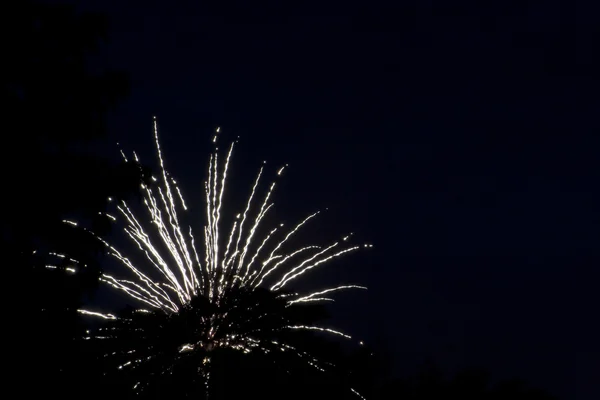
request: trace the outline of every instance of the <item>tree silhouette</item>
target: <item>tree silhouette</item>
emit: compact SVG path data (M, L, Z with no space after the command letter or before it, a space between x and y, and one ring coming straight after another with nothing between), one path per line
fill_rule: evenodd
M390 381L382 388L379 398L384 399L433 400L447 399L480 400L556 400L556 398L542 390L529 386L523 381L518 379L505 381L492 385L489 373L485 370L476 368L466 369L458 373L451 379L445 379L440 370L433 364L427 364L419 373L412 377Z
M305 332L285 329L288 325L313 325L327 317L326 309L316 304L287 307L287 302L280 294L263 289L249 290L237 288L227 294L219 304L211 304L208 299L198 296L176 313L127 311L117 320L107 322L85 342L89 345L88 352L94 351L103 371L108 374L104 386L112 385L121 394L136 392L138 398L188 397L203 398L208 394L211 399L227 399L242 395L264 399L277 398L324 398L353 396L348 385L345 368L337 369L325 363L343 366L345 359L340 348L325 338ZM317 370L311 362L326 368L326 372ZM290 347L281 352L281 343Z
M75 311L83 294L88 293L95 287L99 270L97 256L101 249L96 242L69 229L61 221L67 214L91 221L97 232L109 233L106 217L97 213L105 209L107 196L125 197L138 187L140 176L139 165L115 165L94 155L92 141L103 137L106 131L106 114L128 90L126 74L102 69L89 58L106 37L106 19L100 15L80 14L72 6L50 5L28 0L12 3L10 17L3 22L3 71L0 89L0 97L3 101L3 120L4 132L0 160L3 176L2 206L5 211L0 223L5 281L11 283L6 305L10 305L11 339L18 349L12 365L18 376L35 378L49 392L58 391L66 396L77 380L65 376L68 366L72 365L78 354L72 350L73 338L81 329ZM47 252L64 253L88 266L73 276L44 268L50 262L60 270L71 267L73 262L66 258L48 259ZM21 388L21 395L40 387L26 386Z

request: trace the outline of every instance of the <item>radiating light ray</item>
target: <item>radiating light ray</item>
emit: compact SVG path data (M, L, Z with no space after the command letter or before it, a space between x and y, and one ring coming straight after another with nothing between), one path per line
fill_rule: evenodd
M105 319L109 319L113 320L117 317L111 314L105 314L97 312L95 312L87 310L80 309L76 311L82 314L99 317Z
M231 257L231 261L234 262L237 255L239 251L239 246L244 230L243 232L244 225L254 197L256 190L261 178L264 167L261 167L258 174L253 186L248 200L244 211L242 217L242 219L239 225L238 234L235 246L235 249ZM237 274L237 269L236 271L232 271Z
M303 302L303 303L310 302L330 301L332 302L335 300L331 298L313 297L311 298L298 299L294 301L288 303L288 307L294 305L292 304Z
M259 255L261 251L265 246L274 233L278 230L279 227L277 227L272 230L269 233L258 247L255 254L247 265L247 270L250 270L256 259ZM254 272L258 273L258 270Z
M264 262L260 272L257 276L261 276L260 281L254 287L259 287L262 283L265 278L278 267L289 259L302 252L312 249L319 249L322 247L312 245L314 246L307 246L299 249L289 254L276 264L262 276L260 274L264 268L267 264L267 262ZM269 260L273 260L275 258L270 256Z
M163 183L166 189L166 193L169 200L168 205L159 188L163 202L173 228L179 235L181 249L187 254L189 260L189 255L179 227L179 223L176 210L175 203L173 200L170 184L167 178L167 173L165 168L158 136L158 127L156 117L154 117L154 130L157 152L163 177ZM184 283L187 290L191 285L182 266L178 265L182 271L182 274L184 278ZM189 297L189 291L187 293Z
M100 279L100 281L106 283L114 288L118 290L122 290L123 291L133 298L142 302L155 308L162 308L161 304L154 303L151 299L149 299L134 289L130 288L123 284L119 282L114 278L109 277L113 279Z
M251 244L255 233L265 215L274 204L267 204L275 186L273 182L261 206L260 212L256 218L253 226L251 229L240 257L239 265L238 270L242 267L244 259ZM248 266L246 266L246 271L244 277L248 274Z
M286 328L290 329L301 330L311 330L323 332L330 333L341 336L348 339L351 339L352 337L339 331L328 328L319 327L315 326L308 326L300 325L298 326L287 326Z
M215 257L215 269L219 268L218 267L219 259L219 228L218 230L221 213L222 202L224 191L226 184L227 173L231 157L234 147L234 143L232 143L230 147L229 153L228 153L223 171L223 175L221 183L221 189L219 194L218 203L216 209L215 232L215 245L214 249Z
M273 257L273 256L296 232L310 220L315 217L321 212L319 211L316 212L310 215L298 224L287 234L283 240L279 242L277 246L274 248L269 257L265 262L265 263L269 263Z
M281 286L283 282L285 282L288 277L293 274L297 271L302 269L306 264L316 259L320 256L327 252L338 245L338 243L335 243L310 257L286 273L280 278L282 279L272 286L271 286L270 290L277 290L279 286Z
M314 268L321 264L322 264L332 259L340 256L346 253L359 249L359 245L351 248L345 249L334 254L324 259L318 261L304 268L286 279L282 279L277 285L277 290L281 290L286 283L296 278L305 273L309 270Z
M362 400L366 400L365 397L362 396L359 392L352 388L350 388L350 391L357 396Z
M342 285L344 286L340 286L323 290L318 292L315 292L305 296L301 297L298 298L289 302L291 304L298 302L309 300L321 295L335 291L341 290L352 289L362 289L366 290L367 288L363 286L353 285Z
M229 263L228 261L227 263L228 258L227 257L231 248L231 245L233 241L238 224L237 217L233 225L226 247L225 253L223 257L222 264L221 268L223 269L223 275L222 273L223 278L225 277ZM239 213L238 216L239 218Z

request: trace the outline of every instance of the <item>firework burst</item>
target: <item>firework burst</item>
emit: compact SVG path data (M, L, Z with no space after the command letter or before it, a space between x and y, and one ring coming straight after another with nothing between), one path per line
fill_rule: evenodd
M288 291L292 283L305 274L331 260L370 245L345 245L351 235L325 246L313 245L296 248L289 245L296 233L320 213L312 213L291 229L285 230L283 224L272 228L262 238L258 236L266 216L273 206L271 199L277 183L271 183L262 200L258 199L258 188L264 174L264 164L260 169L253 184L244 210L236 216L229 228L223 228L222 213L229 165L236 143L231 143L223 158L216 147L211 155L205 185L206 219L201 240L195 236L191 226L183 226L181 215L187 207L177 183L166 170L158 135L157 123L154 117L154 135L161 175L152 185L141 184L147 216L136 215L124 200L117 205L118 215L125 223L124 231L145 257L144 267L135 263L106 241L73 221L64 221L95 236L106 246L107 252L131 273L128 279L103 273L99 280L136 300L143 307L125 316L121 316L82 309L79 313L108 320L113 323L85 339L104 339L119 338L124 345L113 349L105 355L119 359L118 369L138 368L155 363L160 366L161 373L172 373L174 366L183 360L196 362L199 374L208 386L212 351L219 348L251 352L289 352L320 370L324 370L328 365L285 341L287 331L318 331L350 339L348 334L330 328L307 323L289 316L294 309L314 303L332 301L329 295L341 290L367 288L354 285L342 285L303 294ZM148 382L141 379L133 385L136 390L142 389ZM126 162L139 162L137 155L131 161L122 153ZM218 128L212 140L216 144L219 132ZM201 252L196 246L202 239L203 243ZM116 221L117 217L107 214L107 218ZM284 172L284 167L277 171L278 176ZM161 347L156 342L169 343ZM151 228L144 227L149 221Z

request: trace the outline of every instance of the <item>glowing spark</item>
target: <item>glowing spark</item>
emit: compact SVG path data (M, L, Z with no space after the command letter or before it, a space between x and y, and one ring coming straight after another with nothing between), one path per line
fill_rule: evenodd
M107 213L100 212L97 214L102 215L104 215L109 218L113 221L116 221L116 217L113 216Z
M285 169L286 168L288 167L288 164L284 165L286 166L281 167L277 173L278 176L280 176L283 172Z

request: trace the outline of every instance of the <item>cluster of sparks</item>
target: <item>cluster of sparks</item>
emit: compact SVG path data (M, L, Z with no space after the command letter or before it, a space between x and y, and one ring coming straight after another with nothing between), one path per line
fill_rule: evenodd
M154 313L177 314L199 295L217 307L227 301L227 296L239 290L250 292L260 289L278 293L288 307L314 302L333 301L328 296L337 291L349 289L367 289L361 286L345 285L323 289L312 293L302 294L287 291L290 284L315 268L327 262L364 247L373 247L369 244L345 246L351 234L327 246L313 245L290 249L287 245L297 232L320 213L315 212L287 231L282 224L270 229L261 239L257 237L260 231L265 231L262 224L273 205L271 198L277 183L271 183L262 200L257 202L257 190L262 179L265 166L261 167L253 184L243 212L237 214L230 228L222 228L223 200L226 189L227 175L235 144L231 143L222 162L217 147L211 155L205 184L206 218L203 235L203 253L198 251L192 227L183 227L180 214L188 209L178 185L166 170L158 137L157 121L154 117L154 136L160 168L161 178L152 178L158 185L141 184L147 215L145 219L138 218L125 201L120 201L117 207L120 217L127 223L123 230L145 256L146 260L142 269L108 242L98 236L110 254L131 273L133 278L126 279L103 273L100 280L144 305L139 313ZM250 334L240 335L226 333L216 334L219 327L212 318L207 318L208 332L196 342L182 343L178 353L189 353L201 348L205 351L210 348L221 347L248 352L256 350L268 352L274 349L292 352L317 369L323 370L324 365L315 358L287 344L272 339L268 348ZM286 325L280 329L318 331L349 338L347 334L327 327L303 325ZM79 313L108 320L119 320L116 315L81 309ZM147 358L134 357L136 352L131 350L131 359L120 365L119 369L143 363ZM150 235L141 221L148 222L153 226L154 234ZM77 261L72 259L73 265L67 272L76 273ZM202 364L210 364L210 356L202 357ZM64 223L80 227L76 222L65 219ZM209 368L202 372L208 382ZM217 143L218 127L212 142ZM113 221L118 220L113 215L105 214ZM285 166L276 173L280 175L285 171ZM61 254L53 254L61 258L68 257ZM140 161L134 152L135 162ZM88 336L99 339L104 336ZM362 398L353 388L353 393Z

